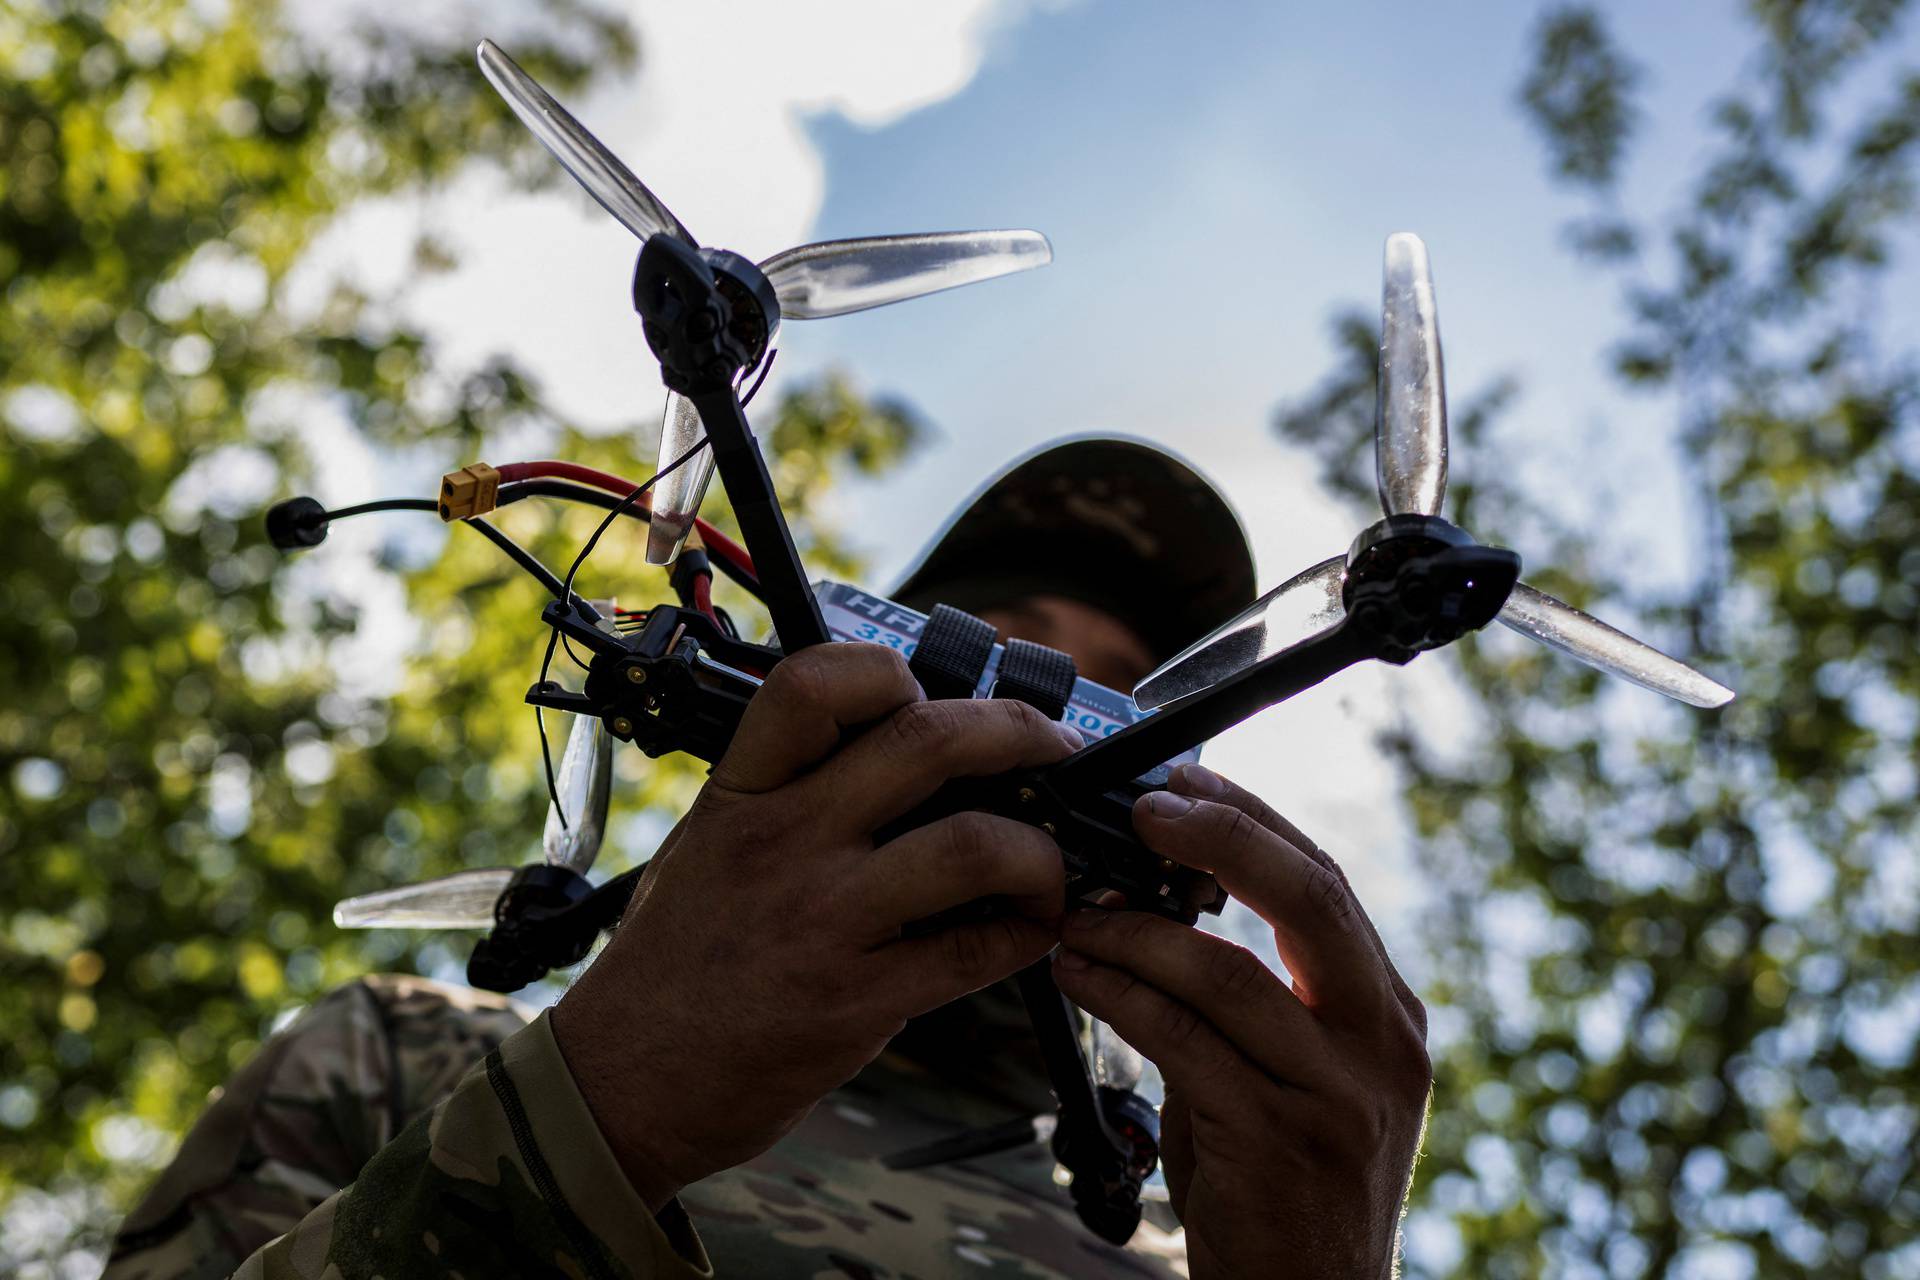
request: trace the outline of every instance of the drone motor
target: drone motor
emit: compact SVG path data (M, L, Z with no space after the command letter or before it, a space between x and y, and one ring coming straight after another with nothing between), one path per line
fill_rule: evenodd
M1521 566L1520 556L1510 550L1482 545L1457 526L1436 516L1403 514L1386 517L1360 533L1347 554L1343 594L1344 608L1355 624L1387 639L1380 659L1402 665L1421 652L1446 645L1494 620L1514 586Z

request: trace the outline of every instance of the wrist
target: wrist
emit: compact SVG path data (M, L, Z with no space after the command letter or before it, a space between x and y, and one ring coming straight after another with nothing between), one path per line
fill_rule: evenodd
M606 1027L621 1024L598 1015L587 1001L573 1001L571 992L555 1005L550 1017L553 1035L569 1071L599 1130L631 1186L651 1214L657 1216L674 1200L684 1185L698 1178L677 1172L683 1163L667 1156L674 1144L663 1123L645 1103L652 1095L635 1069L630 1039L617 1045L606 1036Z

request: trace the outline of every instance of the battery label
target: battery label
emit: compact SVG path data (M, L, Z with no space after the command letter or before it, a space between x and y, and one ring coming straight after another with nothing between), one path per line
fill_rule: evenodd
M815 584L815 593L828 629L836 640L876 643L895 649L910 659L915 651L927 616L890 600L841 583L823 581ZM1149 714L1138 709L1130 696L1082 678L1076 679L1070 702L1060 719L1091 741L1107 737ZM974 695L986 697L994 683L1004 647L995 643ZM1142 778L1156 782L1164 781L1165 768L1178 763L1198 761L1199 751L1196 747Z

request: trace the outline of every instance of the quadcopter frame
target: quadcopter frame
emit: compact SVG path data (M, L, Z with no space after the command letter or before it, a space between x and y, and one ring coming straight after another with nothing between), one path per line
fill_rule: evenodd
M762 336L778 323L777 302L756 267L737 255L688 245L664 232L646 240L636 267L633 296L666 384L696 405L755 568L778 642L760 646L733 639L696 609L654 608L636 636L614 634L571 597L548 603L542 621L592 653L585 688L577 694L544 680L526 695L537 706L592 716L651 756L681 750L712 763L725 751L764 672L795 651L831 640L735 388L738 374L760 358ZM1384 521L1357 540L1349 556L1346 613L1328 629L1049 767L951 784L893 828L900 831L965 809L981 809L1039 826L1057 839L1066 863L1069 901L1117 890L1129 905L1191 924L1201 912L1218 912L1224 898L1210 877L1177 866L1144 847L1130 829L1133 800L1152 788L1140 776L1246 718L1367 658L1401 664L1493 619L1516 579L1520 559L1510 551L1482 546L1441 519L1415 516ZM1125 1092L1098 1088L1081 1050L1073 1015L1042 962L1019 976L1059 1108L1053 1142L1083 1220L1104 1239L1125 1240L1139 1220L1139 1189L1158 1153ZM572 872L525 868L501 898L494 931L477 946L470 976L485 986L539 975L551 960L575 962L616 918L618 901L638 883L637 874L592 891Z
M660 437L661 469L610 509L650 520L649 560L671 563L692 527L710 471L718 470L747 544L745 553L706 530L717 564L763 600L776 633L766 644L747 644L711 602L706 552L684 556L672 581L682 603L608 618L478 515L498 501L539 494L587 501L569 480L605 485L616 478L558 461L466 469L439 508L442 519L463 518L541 580L556 598L542 613L555 645L580 643L591 655L584 689L574 693L540 675L526 701L578 715L566 764L575 764L575 741L607 746L598 727L654 756L677 750L714 762L725 752L764 676L789 654L832 640L736 389L746 373L765 364L784 309L796 320L846 314L1044 264L1052 252L1038 232L957 232L822 242L785 251L759 264L728 251L705 247L601 144L494 45L481 43L480 66L527 126L598 202L642 240L632 297L670 395ZM1721 706L1733 693L1687 666L1518 580L1519 556L1481 543L1438 515L1447 481L1445 398L1431 276L1419 238L1401 233L1387 242L1375 459L1384 518L1365 529L1347 550L1290 579L1136 685L1130 708L1152 712L1050 767L955 782L875 836L879 840L963 810L983 810L1039 826L1061 847L1069 903L1117 892L1127 906L1190 924L1225 901L1212 877L1159 857L1132 833L1133 802L1165 783L1165 764L1233 725L1366 659L1401 665L1494 620L1607 672L1699 707ZM467 925L492 901L492 925L468 965L475 985L509 991L585 957L600 934L618 924L645 866L593 887L584 877L604 830L606 756L583 749L602 772L588 820L571 834L549 763L548 863L473 872L340 904L338 923L402 923L391 898L418 890L462 894ZM1018 976L1058 1107L1050 1138L1082 1220L1103 1239L1124 1243L1140 1219L1140 1187L1157 1162L1157 1117L1134 1093L1097 1080L1080 1043L1075 1017L1042 961ZM922 630L912 666L930 697L974 696L991 658L993 627L940 605ZM1008 641L992 689L1059 716L1075 680L1072 659L1036 645ZM268 514L274 541L286 549L318 543L329 520L361 511L436 505L405 498L329 513L310 499L293 499ZM1038 1136L1043 1126L1022 1120L891 1157L890 1168L918 1167ZM655 489L644 515L633 507L647 487L670 478L672 492ZM570 788L593 772L561 773Z

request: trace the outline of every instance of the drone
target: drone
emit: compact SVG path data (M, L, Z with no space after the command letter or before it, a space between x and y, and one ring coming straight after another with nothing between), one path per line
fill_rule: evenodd
M468 963L474 985L509 992L584 959L602 934L617 925L647 866L593 884L588 878L605 834L616 743L717 762L768 671L809 645L877 639L901 650L929 697L1011 697L1094 732L1094 741L1059 763L991 778L956 780L876 839L971 809L1039 825L1062 849L1069 903L1116 893L1131 908L1189 924L1221 910L1226 896L1211 876L1161 859L1134 836L1130 812L1137 797L1166 785L1170 766L1222 731L1367 659L1400 665L1496 621L1603 671L1698 707L1722 706L1734 693L1675 659L1522 582L1516 552L1483 544L1440 515L1447 478L1446 402L1432 272L1423 242L1403 232L1386 241L1375 447L1382 514L1344 552L1302 571L1149 674L1128 694L1080 679L1071 656L1020 640L999 641L991 624L942 603L925 614L845 583L810 584L745 409L782 320L838 316L1046 264L1052 251L1037 231L956 232L829 241L788 250L761 261L700 244L649 189L495 44L480 43L480 68L536 137L602 206L641 240L631 297L670 395L661 422L658 471L640 483L565 461L470 465L445 476L438 498L389 499L331 511L305 496L278 503L267 515L269 537L284 550L318 545L332 520L383 510L427 510L479 530L546 587L547 658L525 701L574 717L558 768L548 767L550 806L538 863L472 871L343 900L333 914L338 926L485 929ZM1098 1237L1122 1244L1139 1224L1143 1186L1158 1161L1158 1116L1134 1090L1138 1060L1097 1023L1086 1034L1043 961L1017 976L1058 1107L1053 1117L1027 1117L887 1158L890 1168L914 1168L1044 1139L1067 1172L1077 1213ZM605 530L621 516L648 523L648 560L668 565L676 602L634 610L574 593L573 576ZM608 512L563 579L481 517L499 506L536 496L593 504ZM738 583L766 608L773 635L754 644L710 598L715 571ZM745 542L741 546L697 515L712 474L718 473ZM548 676L556 645L586 651L584 687L573 691Z

